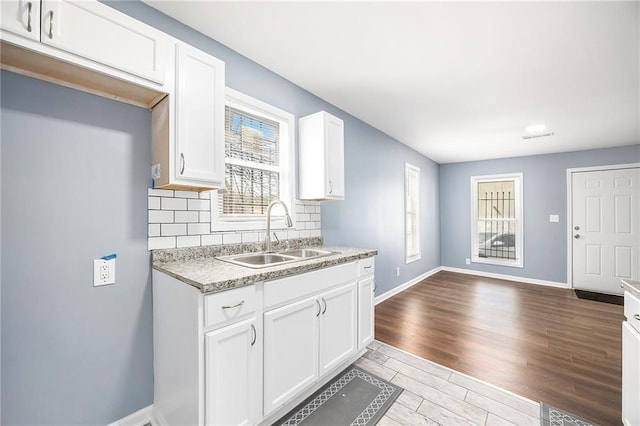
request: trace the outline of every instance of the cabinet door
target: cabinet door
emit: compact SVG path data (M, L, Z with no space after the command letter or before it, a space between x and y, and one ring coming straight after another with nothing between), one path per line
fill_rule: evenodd
M638 404L638 397L640 393L640 334L635 330L625 321L623 325L622 384L622 416L623 424L627 426L635 426L640 425L640 404Z
M40 40L40 0L2 0L0 3L0 28L25 37L36 40Z
M320 307L317 297L305 299L264 313L264 412L265 416L282 405L316 380L318 376L318 315L320 315Z
M255 317L205 334L205 419L207 425L226 425L255 424L260 418L260 393L261 386L259 370L260 356L257 346L257 334L255 328Z
M370 276L362 279L358 282L358 349L361 350L374 340L374 276Z
M336 198L340 199L344 198L344 136L343 121L331 115L326 114L325 123L325 133L326 179L326 193L329 198Z
M107 6L96 1L50 0L42 0L41 41L46 44L111 67L159 83L164 83L164 67L168 44L166 36L159 32Z
M176 179L196 182L200 182L220 188L224 179L224 93L225 71L224 62L188 45L178 44L177 48L176 123Z
M356 281L325 293L321 294L322 310L320 324L320 353L319 357L320 365L320 375L324 374L346 360L357 352L357 288Z

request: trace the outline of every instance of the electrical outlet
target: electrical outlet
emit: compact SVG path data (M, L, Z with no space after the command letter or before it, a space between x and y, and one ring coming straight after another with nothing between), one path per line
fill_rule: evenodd
M94 286L99 286L111 284L115 284L115 259L106 260L102 259L94 259Z
M466 265L470 265L471 263L471 262L470 258L466 258L465 261Z
M396 269L396 276L398 276L399 278L400 274L400 269L398 266Z

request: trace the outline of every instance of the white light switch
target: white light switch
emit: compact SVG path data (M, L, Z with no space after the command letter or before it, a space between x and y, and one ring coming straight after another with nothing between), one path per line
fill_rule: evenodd
M556 223L560 222L559 221L559 215L549 215L549 222Z

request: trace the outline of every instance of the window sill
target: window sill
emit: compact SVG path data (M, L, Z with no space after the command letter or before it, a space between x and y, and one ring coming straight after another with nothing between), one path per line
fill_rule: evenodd
M474 263L485 264L499 266L505 266L510 267L523 268L523 264L522 259L510 260L502 260L495 258L486 258L475 256L470 260Z

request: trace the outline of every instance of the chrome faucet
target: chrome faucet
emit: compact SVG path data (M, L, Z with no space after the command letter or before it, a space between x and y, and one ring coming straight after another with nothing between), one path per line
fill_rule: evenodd
M279 204L284 208L285 214L285 223L287 227L292 227L293 225L287 206L281 201L276 199L271 202L268 206L267 211L267 223L265 241L265 252L271 252L271 239L270 235L271 215L271 211L274 205Z

